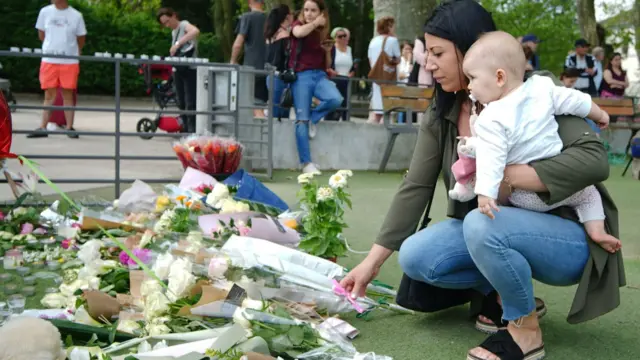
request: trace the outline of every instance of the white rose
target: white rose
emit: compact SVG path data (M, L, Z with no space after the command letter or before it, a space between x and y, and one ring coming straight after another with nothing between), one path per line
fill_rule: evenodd
M261 311L264 307L264 305L262 301L258 300L254 300L247 298L242 301L242 303L241 307L245 309L251 309Z
M10 232L4 231L0 231L0 238L3 240L9 240L13 238L14 236L15 235Z
M117 330L123 332L131 334L135 334L136 331L141 329L140 325L136 321L130 320L126 320L122 321L118 322Z
M23 207L19 207L15 209L14 209L11 213L17 217L24 215L27 213L27 209Z
M67 303L67 297L61 293L50 293L52 294L47 294L41 299L41 303L45 308L54 309L62 309L66 307Z
M166 280L169 274L170 268L175 259L169 252L167 252L158 256L154 265L153 266L152 270L156 275L156 276L162 280Z
M152 351L152 346L145 340L138 345L137 352L139 354L144 354L144 353Z
M348 178L353 176L353 172L350 170L340 170L336 173L344 177Z
M81 246L77 254L77 258L81 260L85 264L90 264L95 261L99 260L101 257L100 250L104 245L102 241L93 239L87 242Z
M236 212L236 207L237 209L236 203L238 203L234 200L230 198L223 200L219 203L218 202L218 207L220 210L220 214L227 214Z
M159 233L165 232L171 224L171 222L175 214L174 210L167 210L163 212L163 213L159 220L158 220L154 226L154 232Z
M196 282L196 277L191 272L190 262L188 267L180 263L181 259L173 263L169 272L168 283L168 291L167 295L170 300L174 302L183 297L187 296L189 292Z
M76 347L70 352L69 356L69 360L90 360L91 356L90 352L86 349L83 349Z
M224 278L224 275L227 271L229 267L229 259L221 256L216 256L210 260L208 268L208 276L213 279L219 279Z
M217 183L213 188L211 192L207 195L206 202L209 205L215 208L219 208L223 200L227 199L230 195L228 187L221 183Z
M80 279L76 279L76 280L69 284L62 284L59 289L61 293L65 296L69 297L74 296L73 294L83 286L84 282Z
M147 329L149 336L157 336L161 335L168 334L171 332L170 328L163 324L158 324L160 325L148 325Z
M241 326L246 329L250 329L252 327L251 322L247 319L245 311L241 308L237 308L233 315L233 319L234 323L238 324Z
M98 260L93 267L99 275L103 275L114 269L118 266L118 262L114 260Z
M143 282L140 287L140 293L142 297L146 297L153 293L158 292L162 293L163 289L163 288L158 281L153 279L150 279Z
M237 213L249 212L250 210L250 208L248 204L241 202L236 202L235 211Z
M96 277L95 277L88 279L88 284L87 286L89 290L99 290L101 281L100 278Z
M77 278L81 280L86 281L90 281L88 280L98 275L98 271L97 267L91 266L85 266L79 270L77 274L78 274Z
M333 192L332 188L328 187L320 187L317 192L317 201L322 202L320 201L325 201L333 197Z
M345 187L347 184L347 178L339 173L335 173L337 174L332 175L329 180L329 184L332 188L336 189Z
M154 234L152 231L146 230L148 231L145 231L141 239L139 244L139 248L143 249L144 248L148 245L154 241Z
M161 340L163 341L156 343L153 347L153 351L163 349L168 347L168 346L165 340Z
M169 309L169 301L165 295L160 292L156 292L148 295L145 299L143 314L146 320L148 321L166 313Z
M115 199L112 204L112 206L114 209L118 209L119 203L119 199Z

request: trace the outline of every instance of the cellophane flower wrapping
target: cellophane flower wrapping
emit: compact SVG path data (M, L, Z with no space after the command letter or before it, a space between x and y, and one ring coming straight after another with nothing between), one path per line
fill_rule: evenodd
M233 139L209 135L192 135L173 144L173 149L185 169L191 167L211 175L218 174L231 174L237 171L240 165L244 148L242 144Z

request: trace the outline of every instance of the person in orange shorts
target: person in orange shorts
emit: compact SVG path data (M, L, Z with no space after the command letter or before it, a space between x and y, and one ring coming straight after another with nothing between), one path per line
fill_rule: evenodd
M43 54L79 56L84 45L87 32L82 14L68 4L68 0L52 0L51 4L41 9L36 25L40 39L43 43L42 48ZM41 87L45 92L44 106L49 106L53 104L58 88L62 89L64 106L73 106L73 94L77 87L77 83L80 70L78 59L50 58L46 57L42 58L39 76ZM30 138L47 137L46 129L50 114L50 110L43 110L41 126L26 137ZM68 136L72 138L78 138L73 126L74 116L74 110L65 110L66 130L71 132Z

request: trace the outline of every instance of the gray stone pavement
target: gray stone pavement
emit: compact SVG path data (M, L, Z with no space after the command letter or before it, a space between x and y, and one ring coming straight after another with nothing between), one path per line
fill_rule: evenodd
M12 152L22 155L49 155L56 154L111 155L115 155L115 138L103 136L82 136L78 139L71 139L64 135L51 135L47 138L27 139L25 134L13 134ZM40 165L40 169L51 179L70 179L74 178L95 179L115 179L115 160L56 160L40 159L35 161ZM121 161L121 178L134 179L178 179L182 173L182 167L178 159L170 161L135 161L131 160ZM143 156L174 156L171 146L175 140L171 138L154 138L150 140L144 140L138 137L121 137L121 154ZM75 116L75 128L79 131L115 131L115 113L79 111ZM39 126L42 113L37 110L19 110L13 114L13 130L32 130ZM121 113L121 128L122 132L135 132L136 123L142 117L147 116L152 118L154 114ZM79 97L77 106L100 107L114 107L114 99L108 97ZM153 105L150 99L122 99L122 108L152 109ZM75 191L108 186L109 184L94 184L58 184L63 191ZM18 94L18 103L25 105L41 105L41 98L37 96ZM11 199L12 195L8 185L2 184L0 188L0 202ZM13 171L21 171L21 167L17 160L9 160L8 167ZM39 184L37 190L46 195L53 193L45 184ZM122 190L126 189L129 185L123 185Z

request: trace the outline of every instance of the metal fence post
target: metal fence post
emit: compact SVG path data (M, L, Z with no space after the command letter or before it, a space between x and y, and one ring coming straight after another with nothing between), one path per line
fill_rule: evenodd
M120 131L120 113L121 107L120 84L121 78L120 65L120 61L116 58L115 65L115 199L118 199L120 195L120 182L121 178L120 173Z
M349 78L348 80L346 106L347 104L347 107L345 111L345 117L344 121L350 121L351 111L351 94L352 88L353 78Z
M274 103L274 97L275 81L276 75L274 70L271 70L268 78L269 82L269 88L272 91L268 91L268 107L267 130L268 134L267 139L267 175L269 179L272 179L273 175L273 124L274 115L273 112L275 108ZM282 111L279 108L278 111ZM259 130L262 132L262 129Z

